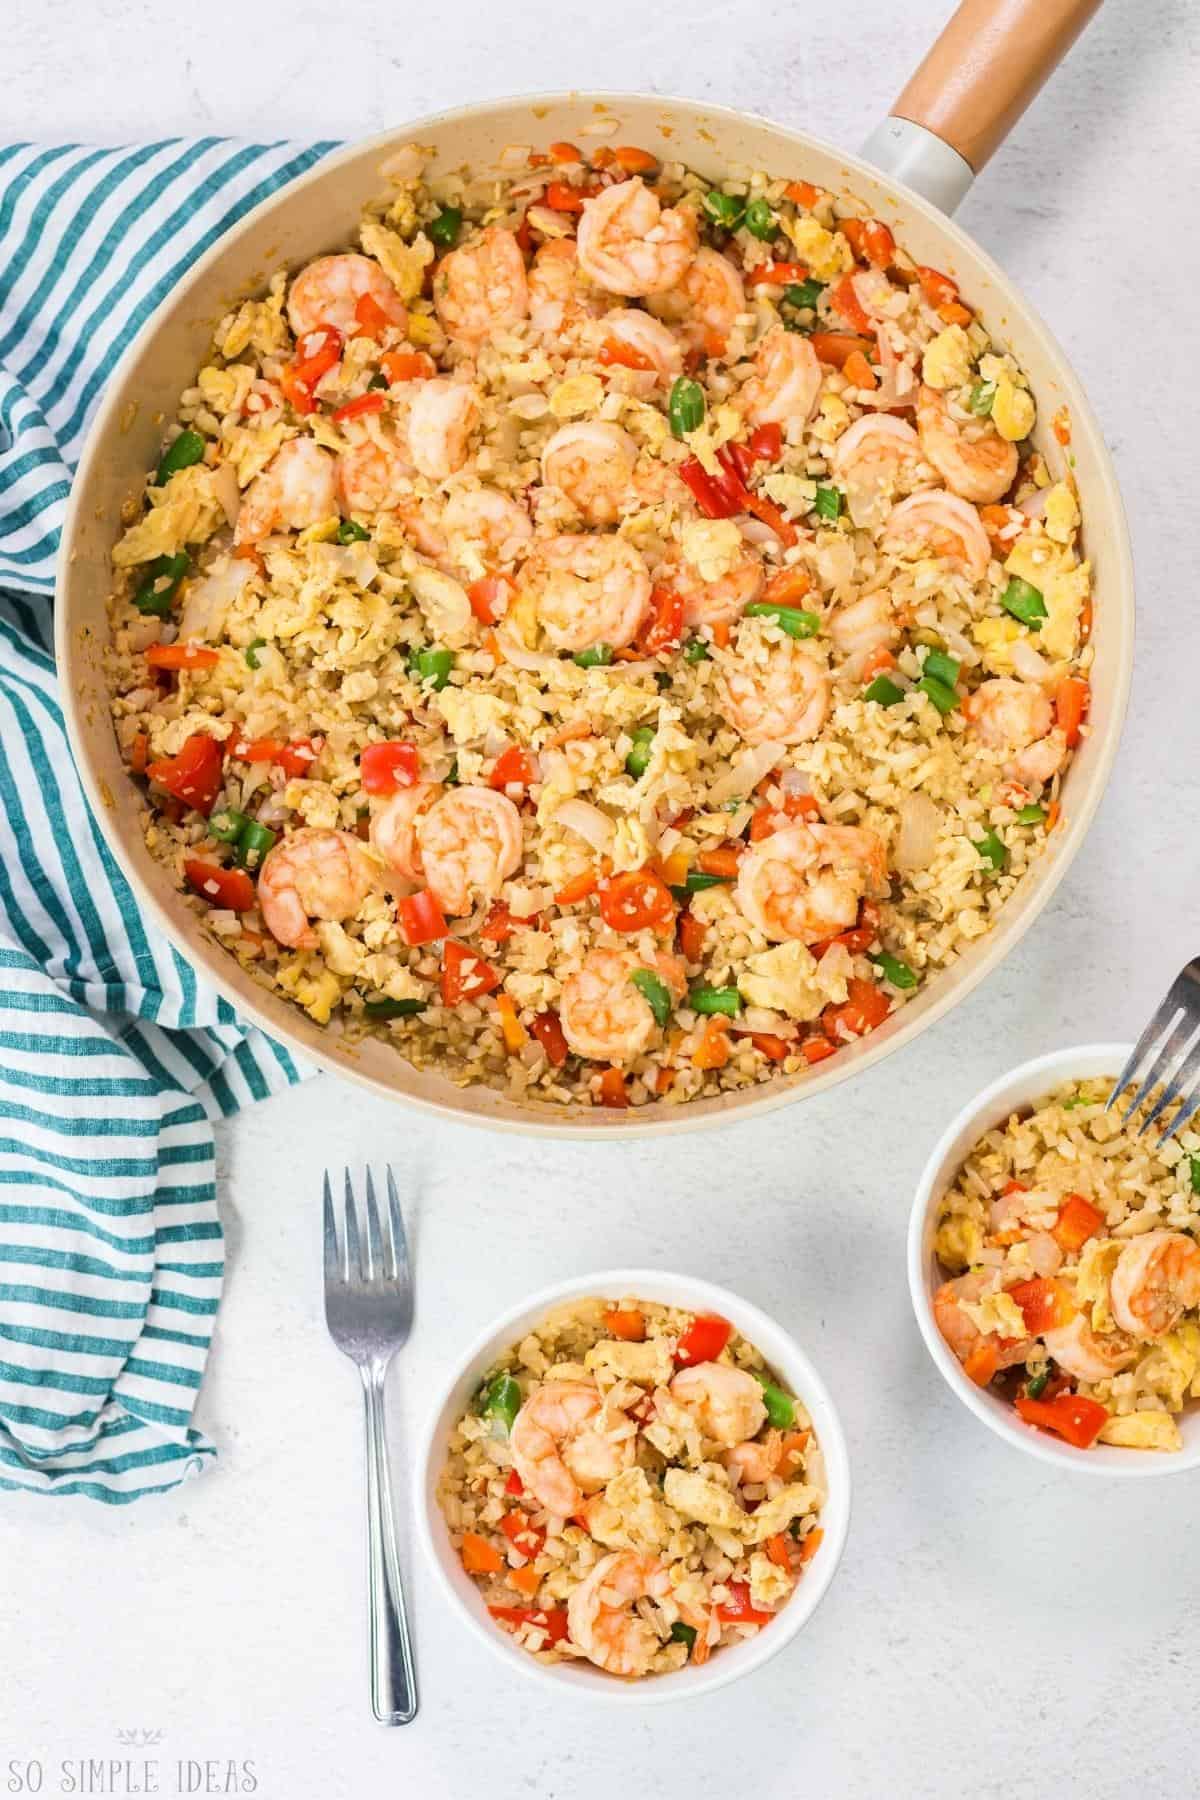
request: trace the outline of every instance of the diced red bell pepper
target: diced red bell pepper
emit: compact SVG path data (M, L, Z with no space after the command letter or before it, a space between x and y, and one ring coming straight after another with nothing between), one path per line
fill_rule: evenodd
M504 1486L504 1492L509 1495L519 1497L525 1494L524 1484L514 1467L509 1473Z
M226 742L226 753L234 759L256 763L263 762L277 764L289 778L303 778L310 775L322 747L323 739L297 738L288 742L272 739L247 740L235 731Z
M1082 724L1087 713L1090 699L1090 684L1078 677L1068 677L1060 682L1055 695L1056 724L1064 732L1068 747L1073 748L1080 742Z
M918 266L917 273L922 292L928 301L936 308L957 302L959 298L959 290L957 284L942 272L929 266Z
M725 1347L732 1332L732 1327L729 1321L718 1315L696 1315L678 1341L675 1351L675 1362L680 1365L691 1365L715 1360Z
M397 903L397 916L401 931L407 944L415 946L434 941L447 935L447 922L430 889L425 889L414 895L400 898Z
M509 745L495 760L489 778L489 785L494 789L503 790L511 786L527 787L537 779L537 767L528 752L516 745Z
M882 221L871 219L864 223L862 235L862 251L873 266L882 270L888 269L894 260L896 245L892 232Z
M752 473L754 458L748 445L732 444L723 445L716 454L723 471L721 486L723 495L728 498L732 511L746 511L763 520L786 547L798 541L796 529L770 500L753 492L747 485Z
M390 795L402 788L414 785L418 779L420 767L419 753L415 744L399 741L368 744L360 755L360 777L364 792L375 795Z
M679 948L684 958L688 963L697 964L702 961L708 928L686 907L680 912L677 921L677 933Z
M821 1035L814 1035L805 1039L800 1046L801 1054L810 1065L814 1065L836 1054L837 1046Z
M744 274L745 286L751 287L764 284L782 286L793 284L801 284L809 279L809 271L806 265L793 261L774 261L758 265Z
M891 1009L890 1000L875 983L854 976L848 983L848 1000L841 1005L828 1008L822 1016L822 1024L833 1041L866 1034L885 1020Z
M623 1109L628 1107L629 1101L624 1074L619 1068L611 1067L601 1073L598 1085L598 1098L603 1107L613 1109Z
M548 1641L552 1645L562 1642L569 1636L568 1617L566 1610L562 1608L549 1609L513 1608L502 1606L488 1606L490 1616L515 1628L532 1623L546 1632Z
M609 1334L620 1341L633 1342L641 1342L645 1340L646 1323L644 1314L638 1310L614 1308L603 1314L603 1323Z
M223 751L219 741L205 734L194 734L188 738L175 756L148 763L146 770L147 777L173 797L206 816L211 813L222 784Z
M146 663L153 668L169 670L205 669L215 667L219 661L219 653L213 649L190 641L167 644L151 644L145 651Z
M403 326L406 322L406 316L402 311L398 320L391 315L369 294L365 293L358 298L355 307L355 318L359 329L352 335L377 338L394 323Z
M466 946L447 937L443 945L441 977L441 994L444 1005L454 1007L464 1000L474 1000L498 987L501 981L500 973Z
M600 911L605 923L615 930L628 933L647 929L662 930L673 923L675 915L674 901L666 884L647 867L618 874L603 882L599 891Z
M377 390L359 395L335 409L331 416L334 423L339 423L370 414L381 412L384 406L384 394Z
M873 339L852 333L830 332L812 332L809 340L819 361L837 368L843 368L848 357L857 351L865 356L873 347Z
M672 588L657 584L652 590L650 598L651 611L638 636L637 648L648 657L676 649L683 638L684 598Z
M772 1621L776 1614L755 1609L751 1601L750 1590L748 1583L730 1582L728 1586L730 1600L716 1608L718 1619L725 1623L734 1623L764 1625Z
M872 321L859 299L855 288L853 274L846 274L830 290L830 303L854 333L871 334L874 329Z
M753 1032L735 1032L735 1035L749 1037L751 1043L773 1063L780 1063L785 1060L793 1045L783 1038L773 1033Z
M691 492L704 516L714 519L729 518L744 507L741 494L730 495L725 485L706 471L696 457L690 457L678 465L678 473Z
M474 582L467 588L467 595L473 615L482 624L490 626L495 624L506 608L501 604L514 593L514 584L510 577L501 574L485 576Z
M863 901L860 905L859 918L856 926L837 935L833 941L845 947L855 956L865 953L878 935L879 925L879 909L870 901Z
M519 1553L531 1560L538 1554L545 1541L545 1533L536 1529L525 1512L518 1508L506 1513L500 1520L500 1529Z
M397 350L385 353L381 360L381 367L390 384L399 384L418 379L430 378L436 373L436 365L431 357L425 351Z
M775 421L755 427L747 443L751 455L754 459L773 463L778 461L782 455L783 443L782 426Z
M321 325L299 338L296 357L281 373L280 385L286 398L296 413L303 415L311 414L316 408L314 390L324 375L338 363L342 355L343 341L341 333L330 325Z
M760 806L753 815L750 824L749 837L752 842L758 842L797 819L808 822L820 819L820 807L814 796L805 794L799 795L785 794L778 804L767 802Z
M186 878L195 891L213 907L241 912L252 910L256 903L256 892L252 879L242 870L213 864L192 857L184 862L184 870Z
M1077 1311L1065 1286L1052 1278L1036 1277L1007 1288L1007 1292L1022 1314L1027 1332L1036 1338L1049 1330L1058 1329L1070 1323Z
M607 339L600 349L598 360L602 365L610 366L615 365L642 372L653 372L655 368L653 359L633 346L614 336Z
M569 1050L561 1025L558 1014L552 1010L546 1010L536 1015L531 1024L532 1033L542 1047L551 1066L557 1068L565 1063Z
M1014 1404L1019 1415L1027 1423L1055 1433L1076 1448L1084 1449L1091 1446L1110 1417L1105 1407L1098 1402L1077 1394L1064 1392L1057 1395L1051 1400L1031 1398L1019 1393Z
M1079 1250L1086 1241L1100 1230L1105 1223L1104 1214L1082 1195L1071 1193L1064 1202L1056 1223L1052 1229L1052 1234L1063 1250L1068 1253Z

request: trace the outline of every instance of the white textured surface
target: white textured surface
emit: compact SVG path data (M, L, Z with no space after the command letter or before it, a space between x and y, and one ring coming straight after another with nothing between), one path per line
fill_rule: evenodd
M174 1757L252 1758L267 1800L330 1800L399 1791L434 1800L477 1794L604 1800L617 1791L833 1796L1083 1793L1095 1797L1188 1788L1193 1760L1196 1478L1121 1488L1057 1477L995 1443L954 1401L927 1360L908 1309L902 1250L909 1199L924 1156L949 1113L1008 1064L1060 1042L1131 1034L1196 943L1195 720L1195 382L1189 372L1200 261L1195 225L1200 24L1186 0L1113 0L962 207L962 220L1007 267L1063 339L1109 433L1133 526L1142 604L1131 720L1110 793L1086 847L1039 926L998 975L945 1022L860 1083L756 1124L655 1148L537 1145L432 1126L325 1078L220 1132L231 1272L201 1415L223 1449L218 1469L166 1500L111 1514L83 1502L1 1501L0 1758L116 1756L116 1727L161 1728L164 1793ZM420 1324L393 1388L397 1464L433 1373L489 1316L534 1287L594 1264L671 1263L739 1288L798 1332L841 1401L857 1477L856 1515L841 1576L805 1637L753 1681L699 1705L617 1720L574 1705L547 1717L536 1689L510 1684L433 1600L424 1570L410 1570L424 1706L416 1726L388 1735L371 1723L366 1695L360 1418L356 1377L326 1342L319 1310L318 1167L367 1154L392 1160L406 1182L419 1266ZM748 0L658 10L623 0L571 17L539 0L441 0L436 33L414 0L342 0L336 8L215 0L183 10L158 0L49 1L6 11L3 133L118 141L165 132L361 134L450 102L558 86L649 86L756 109L856 147L918 58L949 0L863 0L850 11Z

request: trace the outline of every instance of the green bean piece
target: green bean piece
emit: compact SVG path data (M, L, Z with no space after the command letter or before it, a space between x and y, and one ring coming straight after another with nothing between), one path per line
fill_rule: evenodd
M991 414L998 385L993 381L977 381L972 387L968 403L972 413L980 417L985 417Z
M786 1430L793 1425L795 1418L795 1404L793 1399L762 1374L755 1372L755 1379L758 1380L763 1390L763 1399L769 1423L777 1429Z
M1200 1156L1190 1155L1188 1159L1189 1163L1189 1170L1190 1188L1193 1193L1200 1194Z
M632 731L632 746L625 760L626 772L636 779L642 777L649 763L656 730L650 726L641 726Z
M260 867L263 859L277 840L277 833L256 821L247 821L238 839L236 860L251 873Z
M837 521L842 511L843 495L840 489L832 486L817 486L814 500L814 508L820 517L830 521Z
M449 249L456 243L462 226L463 216L462 209L454 206L443 206L435 217L426 227L426 232L431 241L441 249Z
M886 952L869 954L869 960L879 968L887 981L898 989L907 991L917 986L918 978L909 965Z
M261 667L261 661L258 654L259 649L266 647L267 639L257 638L250 643L245 652L245 660L250 669L256 671Z
M737 988L728 986L719 988L704 984L698 984L689 992L688 1001L693 1010L702 1014L736 1016L742 1008L742 996Z
M821 621L817 613L767 601L758 601L747 605L744 610L747 617L771 617L787 635L795 639L810 639L819 632Z
M745 201L738 197L726 194L714 189L705 195L702 203L704 212L714 225L729 232L734 232L740 227L745 216Z
M959 698L955 690L932 675L926 674L916 684L919 690L927 696L939 712L944 716L955 710L959 704Z
M685 879L684 890L688 895L703 891L718 885L727 885L731 878L719 875L711 874L698 870L689 870Z
M182 582L190 567L190 558L185 550L172 555L160 556L147 565L145 577L134 594L134 604L141 614L164 617L170 613Z
M864 693L864 699L886 707L896 705L904 699L904 690L886 676L880 674L869 684Z
M783 298L791 305L800 309L814 309L826 284L810 278L801 283L786 285Z
M501 1372L485 1385L480 1395L478 1409L481 1415L492 1418L494 1422L503 1425L506 1435L511 1429L522 1403L521 1390L516 1380L509 1373Z
M650 969L640 968L630 973L630 980L648 1002L659 1027L665 1027L673 1011L673 1002L670 992L662 980Z
M1012 616L1032 630L1039 630L1048 613L1042 592L1018 576L1012 576L1001 596L1001 604Z
M768 241L774 237L777 229L775 216L766 200L758 197L747 206L744 221L746 229L761 241Z
M685 376L680 376L673 382L668 399L668 414L672 433L678 440L701 427L705 416L705 400L703 390L697 382Z
M973 840L974 845L982 860L989 865L994 873L998 874L1004 871L1007 859L1007 849L995 831L989 830L981 840Z
M683 648L684 660L691 664L695 664L712 658L707 642L698 637L693 637L687 641Z
M689 1655L694 1644L697 1634L696 1629L686 1624L680 1619L672 1623L669 1636L671 1641L685 1643L688 1647Z
M941 650L930 650L925 659L922 672L926 676L932 677L952 689L958 681L961 671L961 664Z
M176 472L201 462L205 453L205 440L201 434L192 428L184 428L161 456L153 484L161 488Z
M247 815L233 809L223 809L219 812L215 812L208 818L207 829L209 835L224 843L237 844L245 830L251 822Z
M441 691L446 686L455 663L454 653L441 647L417 650L410 658L410 669L423 684L431 686L434 691Z
M345 519L340 522L337 531L337 539L340 544L347 545L353 542L368 540L370 534L367 529L353 519Z
M397 998L383 997L378 999L365 1001L363 1007L364 1016L374 1021L384 1021L396 1018L412 1016L421 1012L427 1003L423 1000L413 997Z
M611 665L613 658L613 650L611 645L600 643L589 647L573 656L573 661L578 667L585 669Z
M1048 1365L1026 1383L1025 1390L1027 1397L1036 1400L1040 1397L1048 1383L1050 1376L1050 1369Z
M1020 808L1015 815L1017 824L1028 826L1033 826L1043 823L1046 817L1046 812L1040 805L1030 804Z

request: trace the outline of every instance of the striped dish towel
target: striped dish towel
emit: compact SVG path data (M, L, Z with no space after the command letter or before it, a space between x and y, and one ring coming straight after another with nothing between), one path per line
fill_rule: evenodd
M334 146L247 146L211 139L121 149L0 145L0 1487L121 1502L174 1486L215 1454L190 1422L222 1286L223 1240L215 1203L212 1121L308 1072L198 983L189 967L144 922L90 815L67 747L50 649L53 566L65 497L90 415L124 346L193 260L241 215Z

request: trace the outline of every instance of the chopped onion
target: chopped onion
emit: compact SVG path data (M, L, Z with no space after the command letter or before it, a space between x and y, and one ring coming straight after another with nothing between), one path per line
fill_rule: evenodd
M785 1015L763 1007L746 1006L741 1013L737 1022L739 1029L775 1035L785 1039L794 1038L798 1033L797 1024Z
M505 660L518 670L534 673L544 673L557 666L560 659L555 655L529 650L521 639L512 632L505 630L502 623L496 634Z
M1031 520L1040 520L1045 514L1049 490L1048 488L1033 491L1017 503L1019 511Z
M591 803L575 798L571 798L559 803L554 815L556 822L583 837L593 849L602 854L608 851L615 834L615 824L612 818Z
M225 462L212 472L211 479L212 491L222 507L229 525L235 525L239 514L241 502L236 472L231 464Z
M915 872L929 866L935 853L937 836L941 821L940 811L927 796L919 793L905 794L898 804L900 825L893 856L895 867L903 873Z
M812 790L812 779L809 773L795 768L789 767L782 772L779 779L779 785L785 793L796 795L809 794Z
M228 612L254 574L254 565L247 560L230 558L216 564L214 568L188 587L178 623L179 639L189 641L210 641L219 636Z
M426 147L410 142L402 146L381 164L380 173L386 179L399 182L418 179L431 153Z
M1013 667L1018 676L1025 680L1040 683L1048 680L1052 673L1051 666L1026 638L1019 638L1011 644L1010 654Z
M786 745L769 742L748 748L734 757L727 771L714 782L708 791L707 801L710 806L720 806L730 799L751 793L762 779L776 766L786 753Z
M460 582L442 571L426 565L417 565L409 575L410 586L435 641L456 648L468 643L471 633L472 611L465 589Z

